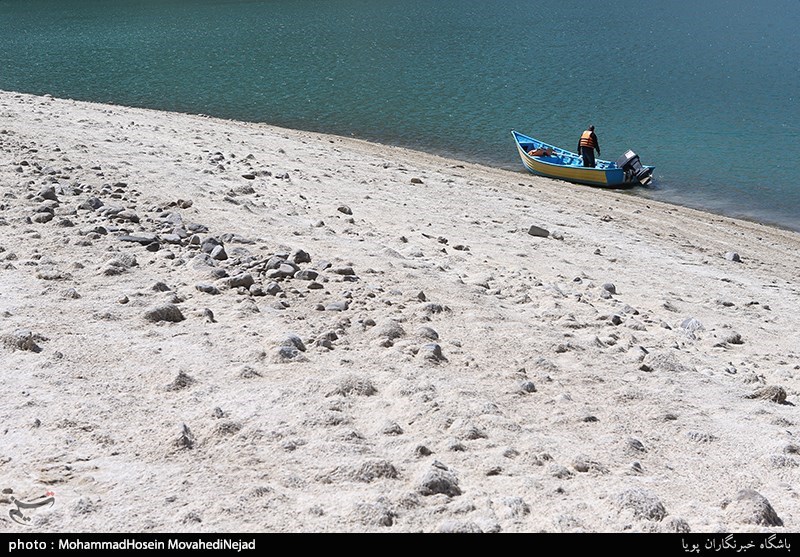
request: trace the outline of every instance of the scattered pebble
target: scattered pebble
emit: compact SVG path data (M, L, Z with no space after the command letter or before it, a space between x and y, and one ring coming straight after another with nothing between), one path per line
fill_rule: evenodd
M186 424L182 424L181 433L175 441L174 444L177 448L182 449L193 449L195 445L195 437L188 426Z
M171 383L167 385L166 390L169 391L177 391L182 390L190 386L195 383L194 378L187 374L185 371L181 370L175 378Z
M144 318L149 321L154 322L166 321L169 322L179 322L184 320L184 316L178 307L171 303L154 306L145 311Z
M634 518L652 521L661 521L666 517L667 513L663 504L655 494L642 488L632 488L622 492L614 497L613 501L620 511L632 512Z
M524 393L530 393L537 392L534 382L529 380L525 380L520 383L520 390Z

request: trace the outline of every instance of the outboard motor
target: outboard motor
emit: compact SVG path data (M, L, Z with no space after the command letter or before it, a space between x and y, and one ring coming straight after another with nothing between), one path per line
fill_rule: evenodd
M643 166L640 161L639 156L631 150L627 150L622 156L617 159L616 163L617 167L621 168L625 172L626 178L631 178L636 180L642 185L648 185L652 179L652 169Z

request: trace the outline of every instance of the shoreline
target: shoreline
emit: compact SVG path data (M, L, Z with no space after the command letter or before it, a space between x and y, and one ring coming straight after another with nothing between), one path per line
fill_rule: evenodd
M378 141L358 138L354 136L340 135L320 131L286 127L269 123L220 117L202 113L182 112L169 111L145 107L141 107L57 97L47 94L36 94L11 91L4 91L5 93L47 98L51 98L93 105L115 107L125 109L151 111L158 113L191 116L215 120L220 122L235 123L263 126L277 131L286 130L299 133L316 134L321 136L338 138L347 141L361 142L382 148L394 148L418 154L423 154L461 164L467 164L501 172L508 172L512 174L519 174L523 177L529 177L540 178L520 169L522 165L517 157L514 162L507 168L503 166L494 166L487 162L477 162L451 158L444 154L435 153L412 147L382 143ZM763 219L753 216L731 213L726 213L723 209L716 210L704 207L700 203L692 204L684 204L677 201L649 198L644 194L629 190L620 189L616 193L624 193L641 199L696 211L715 216L754 223L758 225L767 226L790 232L800 233L800 224L794 227L767 219ZM589 186L581 186L593 190L603 189Z
M800 291L800 233L609 190L600 190L357 139L238 121L0 91L0 349L5 365L1 417L7 428L0 454L4 506L48 490L56 493L54 507L31 514L31 526L41 532L717 532L794 533L800 523L800 496L792 484L800 453L795 405L800 399ZM0 531L19 531L4 512ZM166 512L152 515L154 501Z

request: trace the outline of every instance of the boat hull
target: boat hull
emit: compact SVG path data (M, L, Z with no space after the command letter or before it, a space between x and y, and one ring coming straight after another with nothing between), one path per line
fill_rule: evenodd
M533 174L545 177L557 179L579 184L609 188L624 188L639 185L638 179L626 173L613 162L600 159L596 160L596 167L584 167L578 154L551 146L533 138L512 131L519 155L525 168ZM553 148L553 156L533 156L529 154L530 149ZM655 167L646 167L651 169Z

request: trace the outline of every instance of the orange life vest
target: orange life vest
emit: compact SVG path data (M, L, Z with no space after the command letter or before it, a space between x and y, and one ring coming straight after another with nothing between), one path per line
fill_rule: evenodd
M587 130L582 133L580 140L579 145L581 147L597 148L594 140L592 137L593 132L589 130Z

